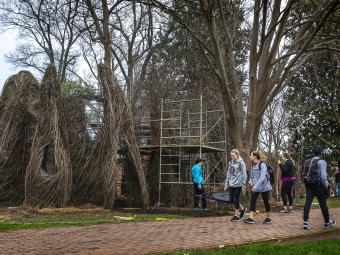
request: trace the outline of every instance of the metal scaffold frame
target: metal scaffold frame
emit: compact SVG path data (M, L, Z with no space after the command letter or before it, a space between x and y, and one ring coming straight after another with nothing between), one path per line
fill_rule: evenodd
M142 159L145 163L144 167L148 167L149 156L152 150L159 150L158 205L161 205L161 198L162 184L185 184L191 187L192 183L191 168L196 158L199 157L206 159L203 167L204 183L214 187L225 182L225 169L226 133L225 116L223 110L203 110L203 96L198 99L176 101L166 101L162 100L161 104L160 119L151 121L149 117L141 117L135 121L137 138L139 141L139 146ZM101 127L102 113L102 109L101 105L98 101L93 107L87 109L87 114L89 118L88 129L93 132L89 134L95 139L97 132ZM124 194L131 203L130 184L130 173L125 171L122 163L125 159L124 155L119 154L120 160L121 174L117 180L117 195L122 195L122 184L126 187ZM159 142L152 142L150 122L159 123L159 127L160 133Z
M205 184L212 185L217 185L221 184L221 180L225 181L224 165L225 167L226 133L225 116L223 110L203 111L203 101L201 95L200 99L185 100L179 101L162 101L161 108L160 130L159 169L159 205L161 202L161 196L162 184L168 183L175 184L192 184L191 168L196 157L204 158L206 161L203 168Z

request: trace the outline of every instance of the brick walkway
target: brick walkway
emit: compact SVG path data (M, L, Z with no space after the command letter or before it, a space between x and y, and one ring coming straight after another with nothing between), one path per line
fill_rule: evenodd
M22 230L6 232L0 232L0 254L12 255L25 254L55 254L99 254L157 254L194 249L202 249L254 242L276 238L282 238L315 233L330 230L324 229L322 217L320 209L311 209L310 220L311 230L303 230L302 225L302 210L287 214L272 213L272 224L262 224L266 214L259 214L254 219L256 224L250 225L241 222L231 223L231 216L201 218L182 220L175 220L117 224L81 227L54 228L34 230ZM331 219L337 220L340 226L340 209L330 209Z

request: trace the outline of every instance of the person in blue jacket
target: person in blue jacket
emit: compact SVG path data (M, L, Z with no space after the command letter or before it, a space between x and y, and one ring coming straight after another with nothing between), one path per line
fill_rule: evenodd
M191 170L192 174L194 191L194 210L200 210L199 203L199 198L201 197L202 205L203 210L209 210L207 207L207 203L206 198L200 196L205 193L203 185L203 180L204 182L203 176L202 165L205 161L203 159L198 157L195 161L193 166Z

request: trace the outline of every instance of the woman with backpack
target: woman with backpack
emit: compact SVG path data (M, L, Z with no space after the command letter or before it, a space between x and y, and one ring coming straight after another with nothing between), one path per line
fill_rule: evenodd
M283 153L281 158L283 162L282 164L279 160L279 166L281 173L281 183L282 181L281 190L281 195L283 203L283 209L279 212L282 213L292 213L293 211L292 207L293 203L293 197L292 192L295 181L295 169L294 162L291 157L288 153ZM288 198L289 205L287 208L287 196Z
M240 203L239 198L242 191L244 195L246 191L247 176L247 172L245 163L241 157L240 158L240 153L238 149L233 149L230 154L232 160L228 163L227 174L224 190L230 190L229 194L230 196L230 202L234 202L235 208L234 206L235 211L234 216L231 220L233 222L238 222L244 215L247 209Z
M272 188L269 177L267 172L266 157L261 151L253 151L250 155L251 166L250 179L249 184L251 185L251 189L252 193L251 192L250 207L250 214L248 219L242 220L246 223L251 224L255 223L253 219L256 207L256 202L260 193L266 210L267 217L263 223L266 224L270 224L271 220L270 216L271 214L271 210L269 200L269 192Z

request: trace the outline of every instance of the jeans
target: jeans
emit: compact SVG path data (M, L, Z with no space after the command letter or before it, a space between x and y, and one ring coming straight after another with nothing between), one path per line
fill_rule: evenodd
M303 217L304 221L308 221L310 209L313 200L315 196L317 197L320 207L325 223L329 223L329 213L327 204L328 192L327 188L324 187L321 182L315 182L317 183L309 184L305 184L306 192L306 201L304 206L304 210Z
M337 183L337 196L340 197L340 183Z
M198 184L196 183L194 183L194 208L198 208L199 206L199 201L200 197L201 197L203 210L205 208L207 208L207 203L206 199L200 196L205 193L204 188L203 184L202 186L201 184L202 188L200 191L198 188Z
M292 190L295 180L291 180L291 181L282 182L281 191L281 195L284 207L285 206L287 206L287 198L288 196L289 206L291 206L293 205L293 201Z
M230 193L229 191L230 198L230 202L233 202L235 206L235 208L236 210L240 208L240 203L239 199L242 189L242 187L230 187Z

